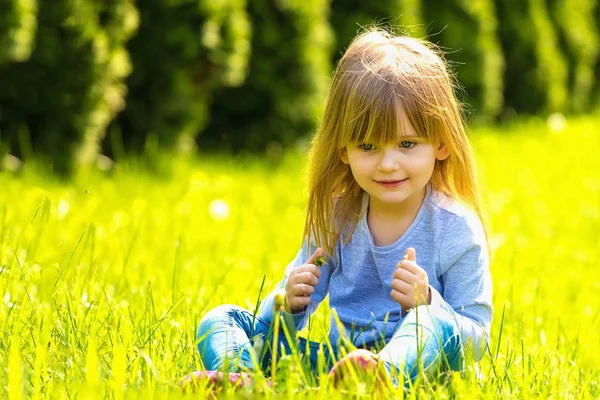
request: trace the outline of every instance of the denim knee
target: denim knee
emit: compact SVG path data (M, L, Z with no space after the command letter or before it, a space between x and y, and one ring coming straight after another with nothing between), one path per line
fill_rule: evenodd
M238 306L229 304L216 307L207 312L202 318L197 329L197 346L204 368L215 370L224 368L232 371L236 371L244 367L252 368L253 364L252 359L252 349L248 337L249 323L245 323L247 311Z
M200 341L213 329L220 324L228 324L231 319L231 314L243 310L242 308L233 304L223 304L210 310L201 318L196 331L196 340Z
M441 335L443 355L445 354L447 365L451 370L462 370L463 364L464 352L459 328L454 317L453 313L442 307L435 310L437 311L432 313L432 320L436 331Z
M453 369L460 369L462 365L461 361L464 355L461 341L460 330L454 316L453 311L449 311L444 305L440 306L421 305L413 309L405 317L401 325L396 332L402 335L412 335L413 326L417 325L421 328L425 329L426 335L437 342L438 349L447 355L448 362Z
M405 318L411 322L417 322L421 325L432 325L431 328L438 332L456 331L458 328L453 313L449 311L444 307L433 307L430 305L420 305L409 312Z

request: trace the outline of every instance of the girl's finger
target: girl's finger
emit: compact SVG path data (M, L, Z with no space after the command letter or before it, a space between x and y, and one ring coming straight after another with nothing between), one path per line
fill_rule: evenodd
M402 308L406 311L414 306L413 300L412 296L392 290L392 298L401 305Z
M394 279L392 282L392 288L397 291L401 293L406 294L408 295L414 291L414 286L404 281L398 279Z
M398 302L401 306L403 309L408 303L407 302L408 296L403 293L397 291L393 289L390 293L391 296L394 301Z
M303 272L303 273L299 275L298 283L302 283L307 284L312 286L316 286L317 285L319 281L317 277L311 272Z
M311 302L311 298L309 296L305 297L303 296L299 296L301 297L294 297L292 301L293 301L294 305L293 309L299 310L307 306Z
M408 283L412 283L416 280L416 276L409 270L403 267L404 263L402 266L394 271L393 276L394 279L398 279L404 281Z
M305 263L306 264L314 264L316 259L323 256L324 252L324 250L320 247L315 250L315 251Z
M408 271L413 274L416 275L420 274L421 268L415 263L409 260L403 260L397 265L397 269L402 269Z
M309 295L313 294L315 290L313 286L306 284L299 283L301 284L296 284L292 289L292 294L293 296L304 297L305 295Z
M414 248L410 247L406 250L404 258L405 259L414 263L416 263L416 251Z
M318 278L320 278L321 272L319 268L316 265L312 264L305 264L295 268L292 272L292 275L303 275L301 274L305 272L309 272L311 273ZM291 280L292 276L290 276Z

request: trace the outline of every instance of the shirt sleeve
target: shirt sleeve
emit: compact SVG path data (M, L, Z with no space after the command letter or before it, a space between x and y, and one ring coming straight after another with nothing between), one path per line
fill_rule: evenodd
M441 271L442 293L431 287L431 306L437 306L450 305L444 309L451 310L461 334L461 340L466 351L472 351L474 361L478 361L483 357L486 348L489 344L490 330L493 312L492 301L492 282L489 267L489 257L485 232L479 218L474 217L470 218L458 216L448 227L442 239L440 250L440 259L439 263Z
M284 311L283 314L285 323L290 332L294 332L303 328L308 322L309 318L328 294L329 280L334 267L332 258L325 257L325 263L320 268L321 275L318 284L315 288L315 292L311 296L311 301L304 311L292 314ZM289 263L286 268L284 278L278 283L273 291L267 295L261 303L258 316L265 322L270 324L273 320L274 314L275 297L277 293L285 293L285 288L291 272L296 268L304 264L315 251L317 247L312 243L309 247L305 241L302 247L293 261Z

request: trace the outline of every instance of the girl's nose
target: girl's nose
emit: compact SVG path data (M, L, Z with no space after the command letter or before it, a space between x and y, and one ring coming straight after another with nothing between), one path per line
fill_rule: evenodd
M379 170L384 172L397 170L399 167L399 161L397 152L393 149L388 149L382 152L378 167Z

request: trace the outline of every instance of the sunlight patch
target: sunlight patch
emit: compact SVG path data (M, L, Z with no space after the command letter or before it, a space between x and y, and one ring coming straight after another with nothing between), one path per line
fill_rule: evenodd
M220 199L216 199L211 202L209 206L209 213L211 217L215 220L220 221L224 221L228 219L230 214L230 208L228 203L224 200Z

